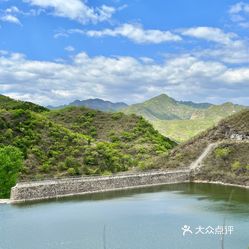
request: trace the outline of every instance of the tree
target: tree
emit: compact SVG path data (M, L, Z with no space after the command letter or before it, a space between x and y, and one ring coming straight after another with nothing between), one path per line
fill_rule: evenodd
M16 183L21 170L23 166L23 156L21 152L18 148L11 146L7 146L0 148L0 198L9 198L11 189Z

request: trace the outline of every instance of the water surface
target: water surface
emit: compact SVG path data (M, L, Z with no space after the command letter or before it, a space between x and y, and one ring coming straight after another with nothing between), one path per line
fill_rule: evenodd
M221 248L221 235L213 234L195 234L197 226L201 226L205 228L209 226L215 228L225 222L225 226L233 226L234 230L231 235L224 236L225 249L248 249L249 245L249 191L239 188L207 184L177 184L167 186L99 194L75 198L24 205L0 205L0 249L122 249L210 249ZM184 238L181 228L185 225L189 226L194 234L187 234Z

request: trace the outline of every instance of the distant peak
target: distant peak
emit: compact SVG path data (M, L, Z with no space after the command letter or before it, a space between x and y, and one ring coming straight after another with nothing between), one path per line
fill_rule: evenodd
M176 103L177 101L166 94L162 93L164 94L161 94L152 98L149 100L148 100L149 102L154 101L167 102Z
M171 97L164 93L157 96L159 98L169 98L173 99Z
M221 105L236 105L231 102L226 102Z

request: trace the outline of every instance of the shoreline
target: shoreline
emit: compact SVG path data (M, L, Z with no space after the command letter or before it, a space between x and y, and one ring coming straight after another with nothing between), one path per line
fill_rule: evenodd
M191 183L202 184L200 183L208 184L212 184L224 186L239 187L237 188L249 189L249 185L242 185L229 183L218 181L197 180L192 180L193 181L170 182L172 183L162 183L146 185L134 186L125 186L121 188L105 189L94 191L89 191L81 193L73 193L66 195L61 195L54 197L47 196L47 197L41 199L39 198L35 198L31 201L40 201L52 199L61 199L65 197L73 197L82 196L88 194L96 194L105 192L118 191L124 191L130 189L135 189L147 187L161 186L166 185L172 184ZM0 199L0 205L3 204L10 204L25 203L30 201L24 200L17 200L19 201L8 199Z
M58 180L44 181L25 183L17 183L15 187L12 188L10 197L11 203L23 203L32 201L36 200L55 199L61 198L69 196L75 196L94 193L98 193L116 190L132 189L152 186L186 182L190 182L190 170L180 170L175 171L162 171L141 173L126 175L108 176L84 178L72 178L74 179L67 178Z
M220 185L226 186L237 187L245 189L249 189L249 185L242 185L229 183L218 181L214 181L198 180L194 180L190 182L193 183L206 183Z
M181 182L163 183L147 185L144 185L128 187L104 189L102 190L85 192L73 194L59 195L55 197L49 197L49 196L42 199L38 198L37 198L30 200L25 201L21 200L15 201L10 200L10 203L8 204L18 204L27 203L31 202L31 203L35 202L39 202L51 200L57 200L66 198L70 197L77 197L87 195L102 194L100 193L116 192L120 191L133 190L147 188L157 187L162 186L180 184L185 183L189 183L189 181L185 181Z
M11 200L9 199L0 199L0 205L3 204L11 204Z

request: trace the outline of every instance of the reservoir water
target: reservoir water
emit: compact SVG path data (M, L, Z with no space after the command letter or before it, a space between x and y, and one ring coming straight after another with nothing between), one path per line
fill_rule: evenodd
M224 242L224 249L249 249L249 190L233 187L208 184L176 184L166 186L98 194L74 198L22 205L0 205L0 249L187 249L221 249ZM182 235L185 230L185 236Z

